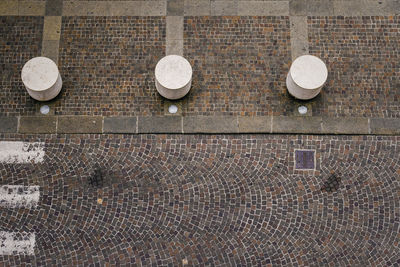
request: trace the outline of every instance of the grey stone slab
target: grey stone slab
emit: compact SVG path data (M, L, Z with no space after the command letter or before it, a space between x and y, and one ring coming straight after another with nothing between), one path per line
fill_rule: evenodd
M262 116L258 117L238 117L238 122L239 132L242 133L271 133L272 131L272 116Z
M211 1L209 0L184 0L184 15L187 16L206 16L211 14Z
M41 16L45 15L46 3L45 1L19 1L18 4L18 15L23 16Z
M60 16L46 16L44 17L43 36L43 40L58 40L60 39L61 29L62 17Z
M183 56L183 45L184 41L182 39L176 40L177 39L170 40L172 39L167 39L166 42L166 55L178 55Z
M140 1L112 1L109 12L111 16L139 16L141 15L142 7L142 2Z
M316 16L321 15L333 15L334 11L333 6L333 1L331 0L291 0L289 4L289 6L290 12L289 10L290 15L299 16L304 16L308 15L312 16L312 15Z
M370 120L370 124L371 134L376 134L391 135L400 134L400 119L398 118L371 118Z
M63 16L86 16L88 13L88 6L89 2L87 1L64 1L63 4L63 13L62 11Z
M265 2L259 1L239 1L238 4L238 15L245 16L285 16L289 15L289 1L263 1Z
M10 1L0 1L0 16L14 16L18 15L18 1L12 0L8 0Z
M31 116L29 117L20 117L19 128L19 132L22 133L56 133L57 119L57 117L53 116Z
M400 1L396 0L382 0L378 1L374 0L355 0L351 1L345 0L334 0L333 5L334 15L353 16L376 16L383 15L381 16L391 15L395 15L400 14Z
M274 116L272 123L272 133L296 133L313 134L317 134L321 133L321 121L322 121L321 117L292 117Z
M322 118L322 133L331 134L368 134L369 132L368 118L347 118L327 117Z
M57 133L102 133L103 129L103 117L97 116L60 116L58 119Z
M166 38L169 39L183 39L184 23L184 21L183 16L167 16L166 21Z
M182 133L182 117L178 116L165 116L163 117L139 117L138 120L138 133Z
M141 14L143 16L165 16L167 12L167 5L166 0L162 0L164 1L143 1L141 5L142 5Z
M104 133L136 133L137 119L136 117L105 117L104 120Z
M167 5L167 16L183 16L184 14L184 0L168 0Z
M192 117L183 117L183 132L186 133L238 133L238 120L236 116L194 116Z
M3 133L15 133L17 132L18 124L18 118L16 117L0 117L0 132Z
M309 53L308 32L307 16L290 16L290 30L291 48L291 52L292 60L293 60L302 55L305 55Z
M47 57L51 59L57 64L58 64L59 50L59 41L57 40L43 40L42 42L42 46L41 55L45 57Z
M46 3L45 15L48 16L61 16L62 14L62 12L63 0L47 0Z
M211 15L216 16L224 16L237 15L238 13L238 3L235 1L211 1Z

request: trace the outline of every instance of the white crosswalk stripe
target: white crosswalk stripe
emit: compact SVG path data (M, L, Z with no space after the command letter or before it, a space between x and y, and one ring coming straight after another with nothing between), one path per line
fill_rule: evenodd
M35 246L36 240L35 234L29 233L8 232L4 231L0 231L0 255L33 255Z
M9 164L16 163L39 163L43 161L45 153L44 148L44 143L40 142L31 142L9 141L0 141L0 163L5 163Z
M33 186L11 185L0 186L0 207L15 208L31 208L36 207L39 201L40 195L40 191L39 186Z

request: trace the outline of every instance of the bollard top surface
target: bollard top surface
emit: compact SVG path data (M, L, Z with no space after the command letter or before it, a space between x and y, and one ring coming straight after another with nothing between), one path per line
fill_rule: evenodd
M25 86L34 91L42 91L48 89L55 84L58 78L59 73L57 65L50 59L45 57L36 57L31 59L26 63L22 69L21 73L21 77L23 82Z
M328 76L328 72L327 68L325 64L322 60L315 56L309 55L304 55L295 59L290 68L290 74L294 82L299 86L305 89L316 89L323 86L326 81Z
M192 68L190 64L184 57L177 55L169 55L162 58L157 64L155 70L155 77L160 84L164 87L170 89L179 89L187 85L191 81L192 77Z

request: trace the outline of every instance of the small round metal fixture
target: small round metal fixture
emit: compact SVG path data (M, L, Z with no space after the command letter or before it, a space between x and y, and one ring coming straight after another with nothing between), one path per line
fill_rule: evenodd
M178 111L178 107L175 105L170 105L168 109L169 113L174 114Z
M40 113L45 115L49 113L50 109L51 108L47 105L44 105L40 107Z
M298 112L303 115L307 113L308 110L306 106L301 106L299 107L298 108Z

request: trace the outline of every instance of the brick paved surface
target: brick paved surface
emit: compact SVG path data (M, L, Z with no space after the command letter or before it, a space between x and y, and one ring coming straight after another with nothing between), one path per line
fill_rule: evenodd
M323 265L346 266L395 265L400 263L399 238L400 213L399 184L400 166L399 155L400 137L345 136L219 135L136 135L132 136L112 135L61 135L57 136L1 135L1 140L44 141L46 154L43 163L35 165L0 164L2 184L40 185L41 198L37 209L1 209L0 229L6 231L35 231L37 242L34 256L0 256L0 261L7 266L27 263L35 266L107 264L181 265L184 258L191 265L294 265L319 266ZM316 171L294 171L294 149L312 149L316 151ZM103 182L97 187L88 183L98 169L102 172Z
M319 101L317 100L313 109L313 115L321 114L333 116L396 117L400 117L400 47L399 43L400 27L400 16L379 17L375 16L351 17L309 17L308 21L309 35L309 53L325 59L329 70L329 79L327 84L324 88Z
M119 115L123 116L140 114L147 115L160 115L163 111L161 99L154 87L154 69L158 60L164 56L165 50L165 18L161 17L63 17L60 56L60 71L63 75L63 88L59 104L56 108L56 114L79 115Z
M240 115L251 116L273 114L280 114L286 107L288 97L285 85L285 78L289 67L290 55L289 17L185 17L184 32L184 53L194 67L192 90L189 95L186 113L192 115Z
M43 23L43 17L14 17L0 16L0 71L0 116L10 116L31 114L34 112L35 102L26 92L26 90L21 80L20 75L23 65L31 58L40 55Z

